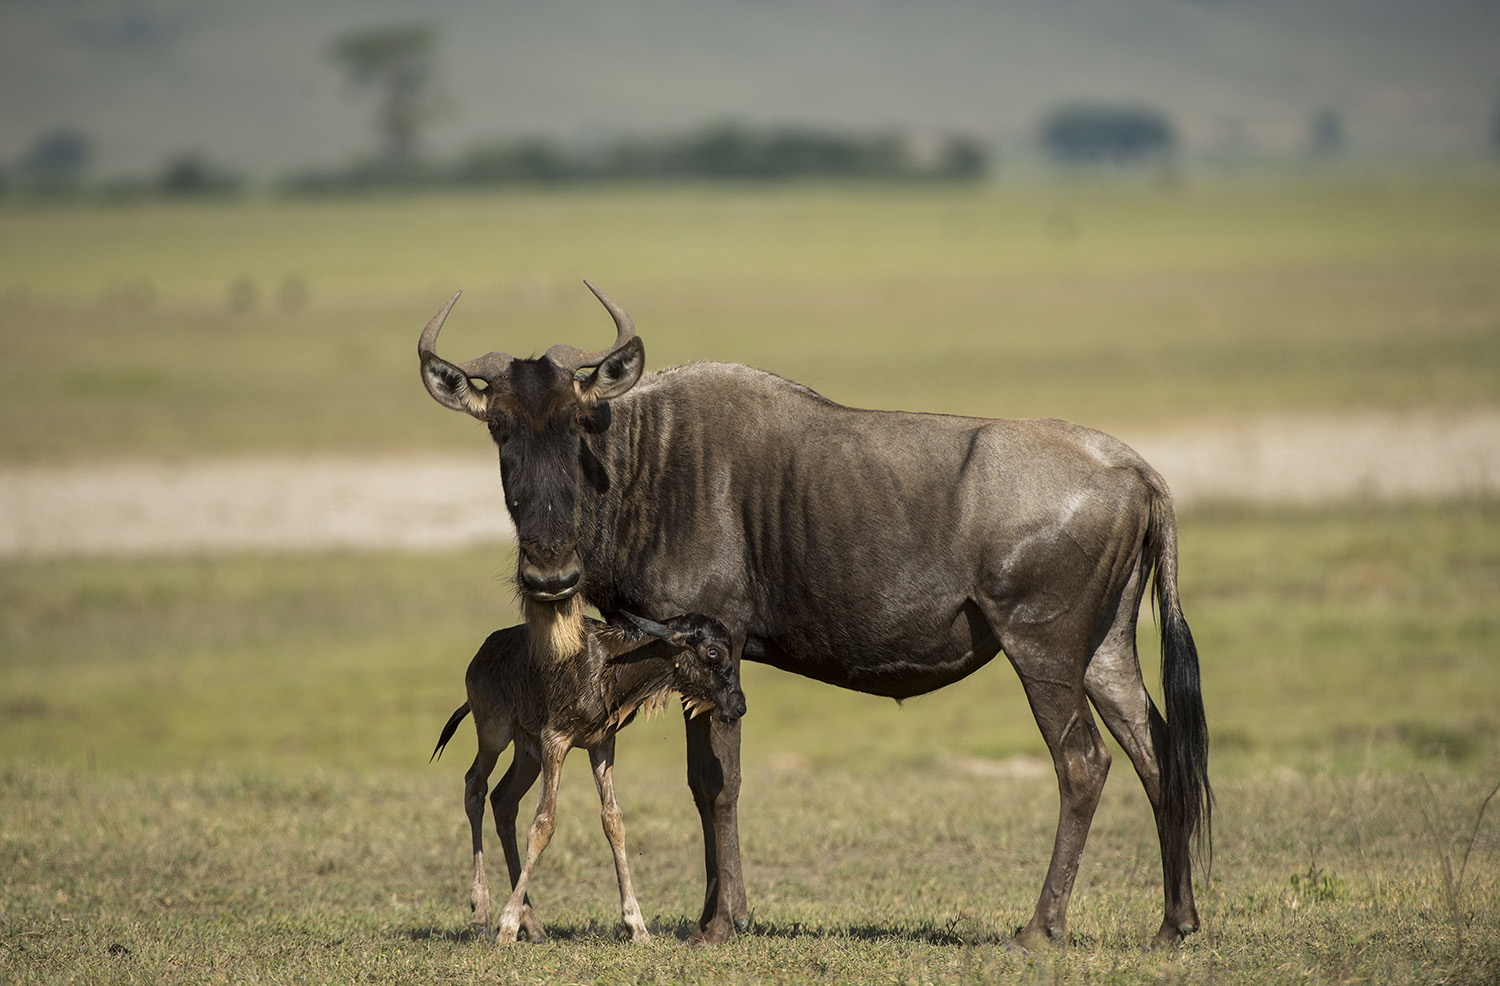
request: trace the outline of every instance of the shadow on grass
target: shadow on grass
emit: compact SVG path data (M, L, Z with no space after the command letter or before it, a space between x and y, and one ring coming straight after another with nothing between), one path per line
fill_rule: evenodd
M584 944L593 944L630 941L628 933L620 923L609 924L597 921L590 921L574 925L562 924L544 926L548 942L570 942ZM472 926L459 929L448 927L427 926L408 928L401 932L402 937L414 942L437 941L460 944L476 941L494 943L494 934L478 931ZM653 928L653 934L670 934L664 925L660 930ZM684 920L679 927L690 930L694 925ZM518 944L524 946L528 943L523 934ZM683 931L678 937L687 938L690 931Z
M890 941L941 946L958 946L982 944L1008 944L1009 936L986 935L970 939L957 932L961 918L954 918L943 924L925 922L914 925L809 925L798 922L783 924L753 921L742 934L760 938L877 941ZM611 942L628 942L628 935L622 925L589 921L577 924L547 925L547 941L592 944ZM470 928L461 928L428 926L404 929L402 936L413 942L436 941L458 944L480 941L493 941L493 937ZM698 926L695 920L684 918L673 921L658 918L648 923L654 936L672 938L685 943L692 943Z
M427 927L409 928L401 932L401 936L411 941L416 942L442 941L452 944L459 944L483 939L485 936L471 928L458 929L429 926Z
M926 922L910 925L857 924L853 925L811 925L800 922L782 923L756 921L752 918L749 928L740 933L754 937L781 939L818 939L822 940L893 941L943 946L959 946L985 943L994 944L1008 942L1009 938L987 935L977 938L966 938L957 931L962 918L953 918L945 923ZM697 929L696 921L684 920L670 926L663 924L663 932L672 934L681 940L691 940Z

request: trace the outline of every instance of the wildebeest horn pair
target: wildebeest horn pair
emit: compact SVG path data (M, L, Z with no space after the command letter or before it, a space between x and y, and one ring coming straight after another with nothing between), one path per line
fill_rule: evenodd
M597 365L628 344L636 335L633 321L623 308L606 294L586 280L584 282L611 314L617 329L617 338L611 346L597 351L583 351L566 344L555 344L546 351L545 356L564 369L575 372L580 369ZM492 385L506 373L513 359L508 353L494 351L470 361L454 364L469 377L481 379ZM449 313L461 295L460 291L455 293L427 324L419 339L419 355L425 364L430 359L436 358L435 347L438 336Z

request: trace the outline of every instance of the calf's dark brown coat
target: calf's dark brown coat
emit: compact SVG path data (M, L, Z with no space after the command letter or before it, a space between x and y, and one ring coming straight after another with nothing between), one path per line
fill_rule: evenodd
M488 780L500 754L514 742L514 759L493 794L493 811L513 890L495 928L499 942L513 942L522 928L534 943L546 935L525 894L531 875L555 828L556 797L563 760L572 748L587 749L601 802L601 821L612 850L620 889L622 920L636 942L650 939L631 883L625 847L623 819L613 789L614 736L642 708L665 704L670 692L678 691L690 716L711 710L723 721L737 721L746 711L726 629L713 619L690 613L659 624L636 618L637 632L586 621L577 651L560 655L537 646L524 624L491 633L471 662L466 675L467 701L454 712L443 729L432 757L437 758L464 718L473 712L479 751L466 776L465 803L473 840L474 872L471 899L476 927L490 929L491 899L483 854L483 821ZM543 787L522 866L515 838L518 802L541 774Z

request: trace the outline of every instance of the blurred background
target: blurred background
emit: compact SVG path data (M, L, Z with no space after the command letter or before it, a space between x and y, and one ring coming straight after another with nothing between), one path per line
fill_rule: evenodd
M919 9L897 3L634 0L628 3L341 2L189 3L170 0L67 1L51 4L4 3L1 154L12 186L75 180L116 193L251 183L298 187L381 180L476 182L589 174L903 169L960 174L1034 167L1043 157L1130 157L1173 153L1181 165L1238 168L1340 156L1373 164L1471 161L1495 154L1500 135L1500 83L1494 70L1500 14L1483 2L1182 0L947 2ZM764 147L778 136L800 136L804 146Z
M1414 523L1379 510L1459 510L1458 526L1488 516L1500 477L1500 6L1475 2L1247 3L1226 2L810 3L91 3L0 5L0 521L7 574L4 746L14 755L76 759L66 714L138 685L140 668L105 655L139 634L142 661L164 675L189 653L218 668L225 650L264 648L305 671L317 625L373 620L360 639L389 640L399 610L422 641L399 690L372 673L371 698L451 693L473 641L511 617L507 526L485 429L432 403L415 378L414 334L453 289L466 291L442 341L450 357L596 343L612 329L580 281L589 276L634 312L654 367L700 358L747 361L804 382L845 403L994 416L1061 416L1113 431L1141 447L1179 490L1191 562L1193 518L1253 508L1321 530L1365 510L1372 544ZM1225 626L1246 664L1205 648L1224 734L1265 755L1365 753L1372 728L1406 756L1425 747L1402 736L1455 733L1474 757L1493 757L1498 706L1432 707L1399 728L1357 705L1268 736L1234 676L1271 656L1310 676L1307 654L1263 655L1253 633ZM322 598L339 579L272 588L355 551L402 555L349 570L447 600L450 618L347 599ZM1016 714L937 741L1008 753L1034 743L1018 690L1004 673L983 675L993 696L953 689L954 715L995 700ZM267 759L254 712L242 738L211 751L161 739L118 748L125 763ZM1261 560L1186 566L1184 578L1261 585L1279 547L1243 516L1223 530L1263 548ZM1329 579L1382 595L1418 576L1395 542ZM356 763L346 739L289 721L281 745ZM111 687L52 694L59 662L109 667ZM446 698L380 733L418 746ZM240 590L181 574L208 565L255 568ZM1493 557L1462 561L1487 573L1472 591L1494 589ZM454 551L468 568L417 578ZM155 688L143 708L160 722L169 693ZM1368 687L1408 696L1403 675ZM301 631L275 614L281 605L305 614ZM808 755L795 731L773 745ZM74 639L97 621L104 641ZM1291 700L1268 684L1266 707ZM803 684L757 669L788 690Z

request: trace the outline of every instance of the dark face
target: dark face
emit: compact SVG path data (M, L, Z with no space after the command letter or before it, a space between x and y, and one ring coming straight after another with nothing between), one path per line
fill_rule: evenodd
M517 360L512 363L508 392L491 396L486 423L497 445L506 505L516 529L519 543L518 586L533 601L562 600L579 590L583 572L577 546L580 458L584 451L582 436L589 423L600 415L598 408L585 408L575 392L571 375L545 357L534 360Z
M672 639L684 648L676 663L674 685L684 696L713 704L716 716L725 721L735 721L746 713L746 702L735 665L727 629L715 619L698 614L668 620L667 625L674 631Z
M617 336L614 346L587 353L559 343L539 358L518 359L498 351L465 363L451 363L435 355L437 336L458 294L425 327L418 344L422 379L430 394L444 406L470 414L486 423L498 447L506 506L517 530L519 544L518 587L526 598L539 602L563 601L578 592L583 582L583 564L578 549L579 497L603 491L609 480L583 440L585 434L603 432L610 424L609 401L629 391L641 377L645 351L626 312L605 295L589 285L616 322Z

